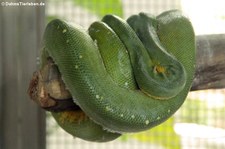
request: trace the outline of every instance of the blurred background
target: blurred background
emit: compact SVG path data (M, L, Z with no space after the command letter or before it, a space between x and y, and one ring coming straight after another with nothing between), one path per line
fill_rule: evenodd
M75 138L68 134L59 127L49 113L39 108L33 101L29 100L27 93L27 88L33 72L38 68L39 60L39 54L41 46L41 40L45 26L51 19L58 18L65 20L74 24L78 24L86 28L93 22L100 19L106 14L110 13L115 14L125 19L131 15L141 12L145 12L157 15L164 11L172 9L181 9L190 18L197 36L202 35L221 34L225 33L225 0L25 0L1 0L0 13L0 112L0 149L75 149L106 149L127 149L211 149L221 149L225 148L225 89L210 90L206 90L190 92L184 104L175 114L175 115L164 123L150 130L139 133L131 134L125 134L117 140L107 143L92 143ZM39 6L33 4L38 2ZM25 4L28 2L33 5Z

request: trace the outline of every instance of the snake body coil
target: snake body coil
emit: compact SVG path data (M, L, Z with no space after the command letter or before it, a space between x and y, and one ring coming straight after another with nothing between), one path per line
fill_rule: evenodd
M74 101L93 121L109 131L122 133L127 132L137 132L149 129L167 120L183 103L191 86L194 73L195 59L195 41L193 29L189 20L177 10L172 10L155 17L142 13L130 17L127 22L114 15L106 15L101 22L96 22L91 25L89 29L89 34L83 29L79 27L73 27L62 21L57 19L52 21L47 25L44 36L44 51L49 54L57 65L64 81L66 85L73 97Z

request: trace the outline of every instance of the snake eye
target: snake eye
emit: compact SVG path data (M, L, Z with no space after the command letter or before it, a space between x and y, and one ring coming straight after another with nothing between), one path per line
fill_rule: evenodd
M154 68L154 71L158 73L164 73L166 71L165 67L164 67L160 65L156 65Z

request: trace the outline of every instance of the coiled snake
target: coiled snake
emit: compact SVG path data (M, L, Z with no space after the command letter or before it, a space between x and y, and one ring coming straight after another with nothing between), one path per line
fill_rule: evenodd
M82 28L77 26L72 26L58 19L51 21L47 26L43 37L42 63L46 63L46 58L51 57L58 68L66 87L72 95L74 101L84 112L89 117L87 121L91 121L91 126L82 124L82 115L75 113L74 116L80 116L80 118L72 118L73 113L61 114L64 112L52 113L59 124L69 133L87 140L96 141L107 141L115 139L122 133L137 132L149 129L163 122L176 112L183 103L191 86L195 68L195 35L190 21L179 10L170 10L161 14L156 17L145 13L141 13L130 17L126 21L114 15L106 15L101 21L95 22L89 27L88 32ZM95 137L96 132L92 130L99 129L99 137ZM89 134L93 133L93 136L83 136L78 134ZM71 120L63 121L70 118Z

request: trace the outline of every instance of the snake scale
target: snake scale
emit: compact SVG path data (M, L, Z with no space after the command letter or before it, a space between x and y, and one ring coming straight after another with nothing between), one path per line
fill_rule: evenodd
M45 62L47 57L51 57L57 66L62 78L74 101L84 112L78 113L61 112L57 113L52 112L57 122L68 132L83 139L93 141L109 141L118 137L123 133L137 132L146 130L158 125L165 121L176 112L183 103L190 89L195 69L195 35L191 23L187 17L182 14L179 10L169 10L157 16L153 16L149 14L143 13L129 17L126 21L114 15L105 15L101 21L94 22L89 28L88 31L79 26L73 26L61 20L57 19L50 22L46 27L43 39L42 61ZM85 134L91 134L88 138ZM84 125L83 121L88 121ZM97 138L95 134L100 134ZM88 116L83 116L84 113Z

